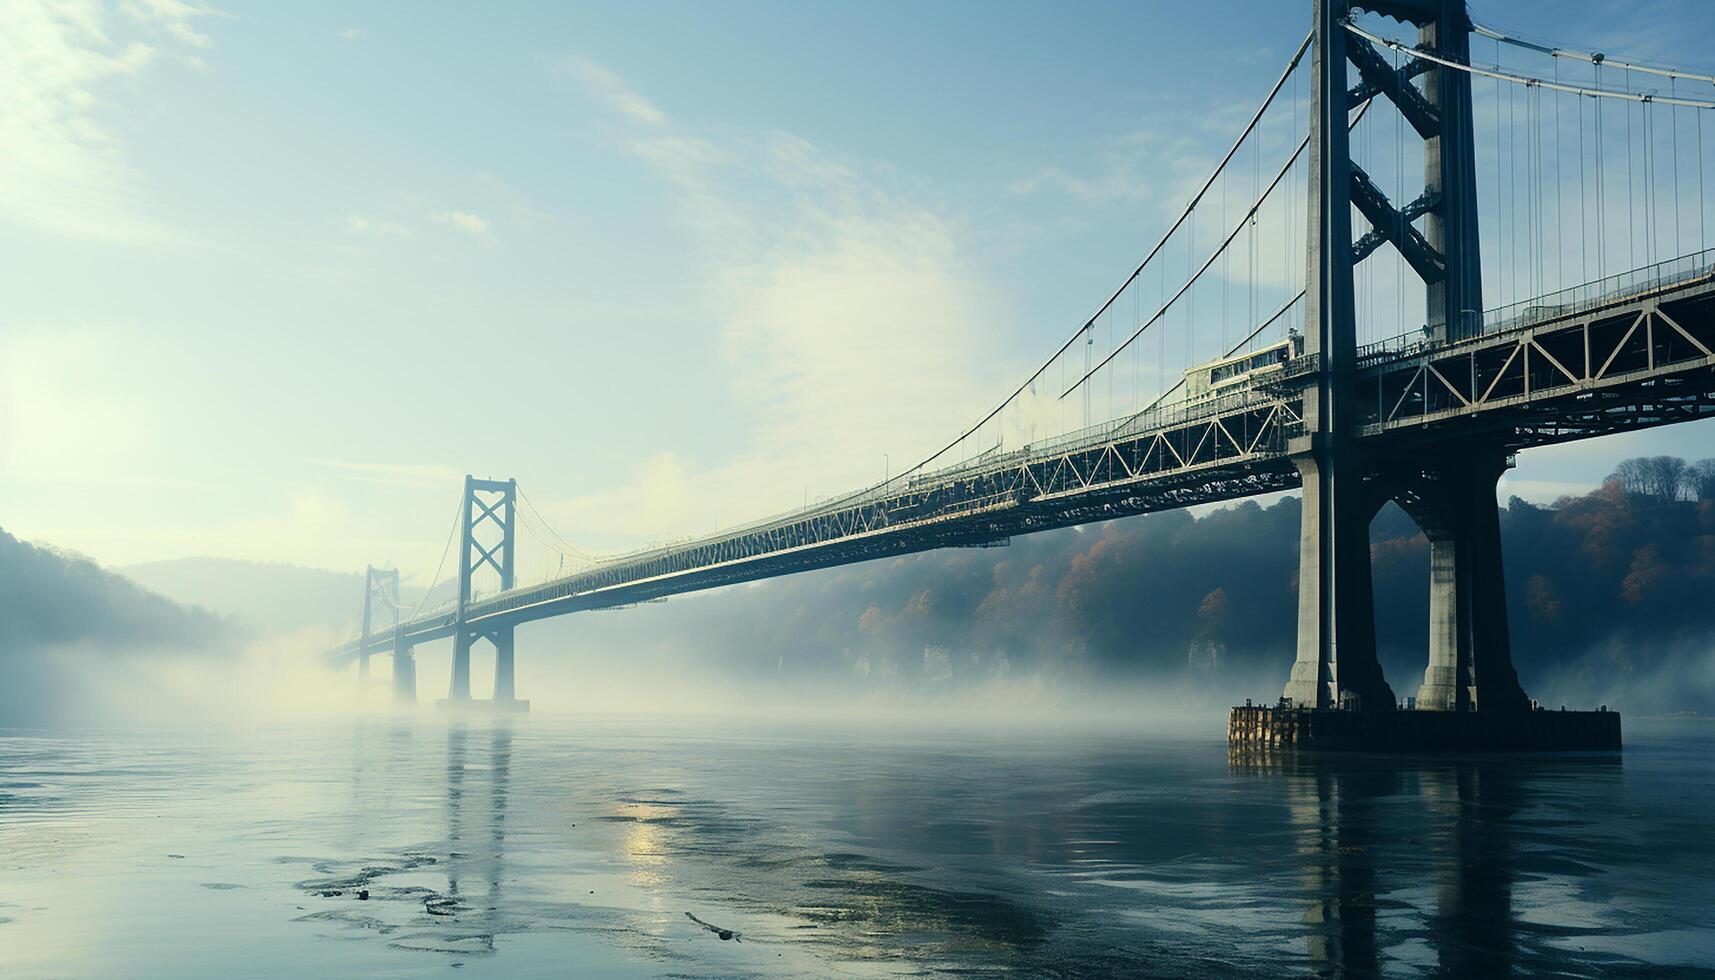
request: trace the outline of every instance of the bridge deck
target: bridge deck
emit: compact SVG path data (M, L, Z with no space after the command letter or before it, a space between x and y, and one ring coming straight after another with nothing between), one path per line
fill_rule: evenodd
M1314 370L1313 359L1301 359L1282 377L1212 403L1171 405L1010 452L992 452L954 467L903 476L844 498L713 535L626 555L551 581L477 599L466 608L468 626L514 624L585 610L607 608L783 574L945 547L988 544L1019 534L1296 488L1300 477L1288 458L1289 441L1303 432L1301 387ZM1704 253L1620 277L1616 286L1521 306L1472 339L1438 347L1404 339L1359 352L1360 437L1406 446L1481 435L1514 449L1715 415L1715 255ZM450 636L457 612L444 608L400 624L398 631L409 644ZM366 645L361 638L329 652L333 662L349 661ZM395 640L392 631L368 637L369 650L389 649Z

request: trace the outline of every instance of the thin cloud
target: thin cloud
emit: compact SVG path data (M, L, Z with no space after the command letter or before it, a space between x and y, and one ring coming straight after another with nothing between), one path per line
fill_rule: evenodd
M414 236L412 229L399 222L369 217L352 213L345 218L345 226L348 231L357 235L379 239L407 239Z
M791 133L770 132L717 139L636 107L649 104L602 67L581 60L582 75L605 93L635 96L608 99L622 128L612 144L637 159L668 186L681 221L703 247L703 271L719 330L723 377L757 422L729 461L705 468L667 452L641 463L626 485L564 501L538 501L548 518L576 544L596 551L631 546L657 536L699 533L801 503L805 497L843 492L909 465L978 413L990 392L977 351L988 295L965 265L958 222L906 192L885 169L850 160Z
M1178 140L1164 140L1148 129L1105 138L1095 150L1083 156L1094 165L1081 173L1058 166L1049 166L1028 177L1016 179L1009 184L1009 190L1016 194L1025 195L1046 191L1058 191L1088 203L1153 200L1161 194L1163 157Z
M449 210L430 213L429 217L430 221L450 227L484 241L492 241L492 234L487 220L473 213L460 210Z
M178 40L193 47L206 49L213 46L212 38L193 27L193 21L197 18L213 15L217 12L209 8L185 3L180 0L125 0L120 9L133 18L147 26L163 31Z
M145 186L126 159L123 142L106 123L108 89L120 80L138 78L172 48L208 49L213 39L192 27L192 20L214 12L172 0L130 0L121 6L128 19L115 19L107 8L89 0L15 0L0 5L0 130L0 219L58 237L111 242L158 242L176 237L173 231L151 214ZM165 38L169 48L121 35L138 29ZM185 55L194 68L202 59Z
M629 87L619 76L600 65L586 59L576 58L566 61L566 68L581 80L612 107L635 122L652 127L663 127L669 123L668 116L649 100Z

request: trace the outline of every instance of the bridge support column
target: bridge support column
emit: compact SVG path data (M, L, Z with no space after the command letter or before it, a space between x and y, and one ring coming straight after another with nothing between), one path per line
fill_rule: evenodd
M493 694L493 700L497 702L510 702L516 700L514 664L514 629L510 627L503 627L488 636L496 650Z
M405 641L402 635L396 634L392 657L394 701L400 705L413 705L416 700L416 678L414 654L414 647Z
M1355 467L1341 473L1326 453L1304 453L1294 458L1303 482L1298 589L1299 601L1297 655L1284 695L1298 706L1323 708L1344 706L1386 711L1395 707L1394 694L1384 678L1376 654L1373 596L1369 546L1369 525L1387 497Z
M1419 709L1458 711L1472 710L1505 711L1529 708L1511 660L1496 491L1497 481L1510 464L1501 452L1484 452L1422 466L1401 500L1430 540L1430 659L1416 699Z
M461 629L454 636L454 648L449 686L448 701L452 703L470 702L471 698L470 689L470 653L474 638L469 632Z

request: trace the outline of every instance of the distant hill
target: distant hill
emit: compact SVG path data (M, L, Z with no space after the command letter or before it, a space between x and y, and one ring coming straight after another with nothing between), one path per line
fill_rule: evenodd
M0 529L0 678L0 723L38 720L56 714L68 669L89 669L102 659L158 653L218 650L239 634L233 623L205 610L180 605L78 555L21 541Z
M355 626L360 617L363 594L363 575L287 564L221 558L197 557L135 564L116 570L147 588L180 603L199 606L233 618L255 633L284 633L309 628L323 629ZM401 587L401 602L413 606L423 597L421 588ZM388 620L386 611L376 609L377 625ZM438 591L450 597L452 585L444 582Z
M0 528L0 653L39 645L81 642L141 644L174 644L193 641L212 632L230 630L230 626L206 610L187 607L150 591L124 576L102 568L87 558L42 545L22 542Z
M360 614L363 592L363 576L281 563L254 562L234 559L196 557L123 566L119 572L149 589L181 603L198 605L235 618L253 631L273 633L356 622ZM415 602L417 596L406 590L409 601Z

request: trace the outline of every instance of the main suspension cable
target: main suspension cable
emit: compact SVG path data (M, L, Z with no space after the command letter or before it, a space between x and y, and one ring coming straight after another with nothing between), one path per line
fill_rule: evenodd
M1183 297L1192 290L1199 278L1208 270L1243 229L1250 219L1293 168L1309 144L1308 133L1299 144L1287 161L1252 205L1242 220L1231 231L1217 248L1174 294L1163 303L1156 313L1141 325L1117 348L1060 394L1058 400L1062 400L1100 371L1116 356L1162 318ZM1348 129L1354 128L1362 121L1374 97L1364 102L1348 125ZM1187 321L1187 361L1189 361L1189 335L1195 326L1193 317Z
M1346 22L1342 25L1350 32L1375 44L1404 50L1409 55L1429 61L1444 67L1528 86L1538 86L1566 92L1600 98L1609 98L1641 103L1659 102L1703 109L1715 109L1715 101L1624 91L1605 90L1510 73L1474 64L1461 63L1419 47L1407 47L1400 42L1376 35L1351 22Z
M1610 66L1673 79L1690 79L1715 84L1715 75L1689 72L1674 68L1653 66L1617 60L1599 52L1586 52L1532 42L1473 22L1472 27L1473 32L1496 41L1531 50L1557 58L1569 58L1595 64L1606 64Z
M461 496L459 507L455 512L449 534L430 584L417 604L404 619L408 621L414 619L423 609L439 582L444 565L458 531L463 510L467 505L467 501Z
M1242 146L1299 65L1315 37L1313 31L1306 35L1258 109L1208 178L1156 244L1124 281L1071 336L1012 392L979 421L941 448L914 465L879 483L826 503L824 507L839 506L922 470L978 432L1035 383L1077 340L1093 328L1094 323L1140 275L1145 267L1158 255L1177 231L1195 211L1197 205L1219 177L1227 164Z

